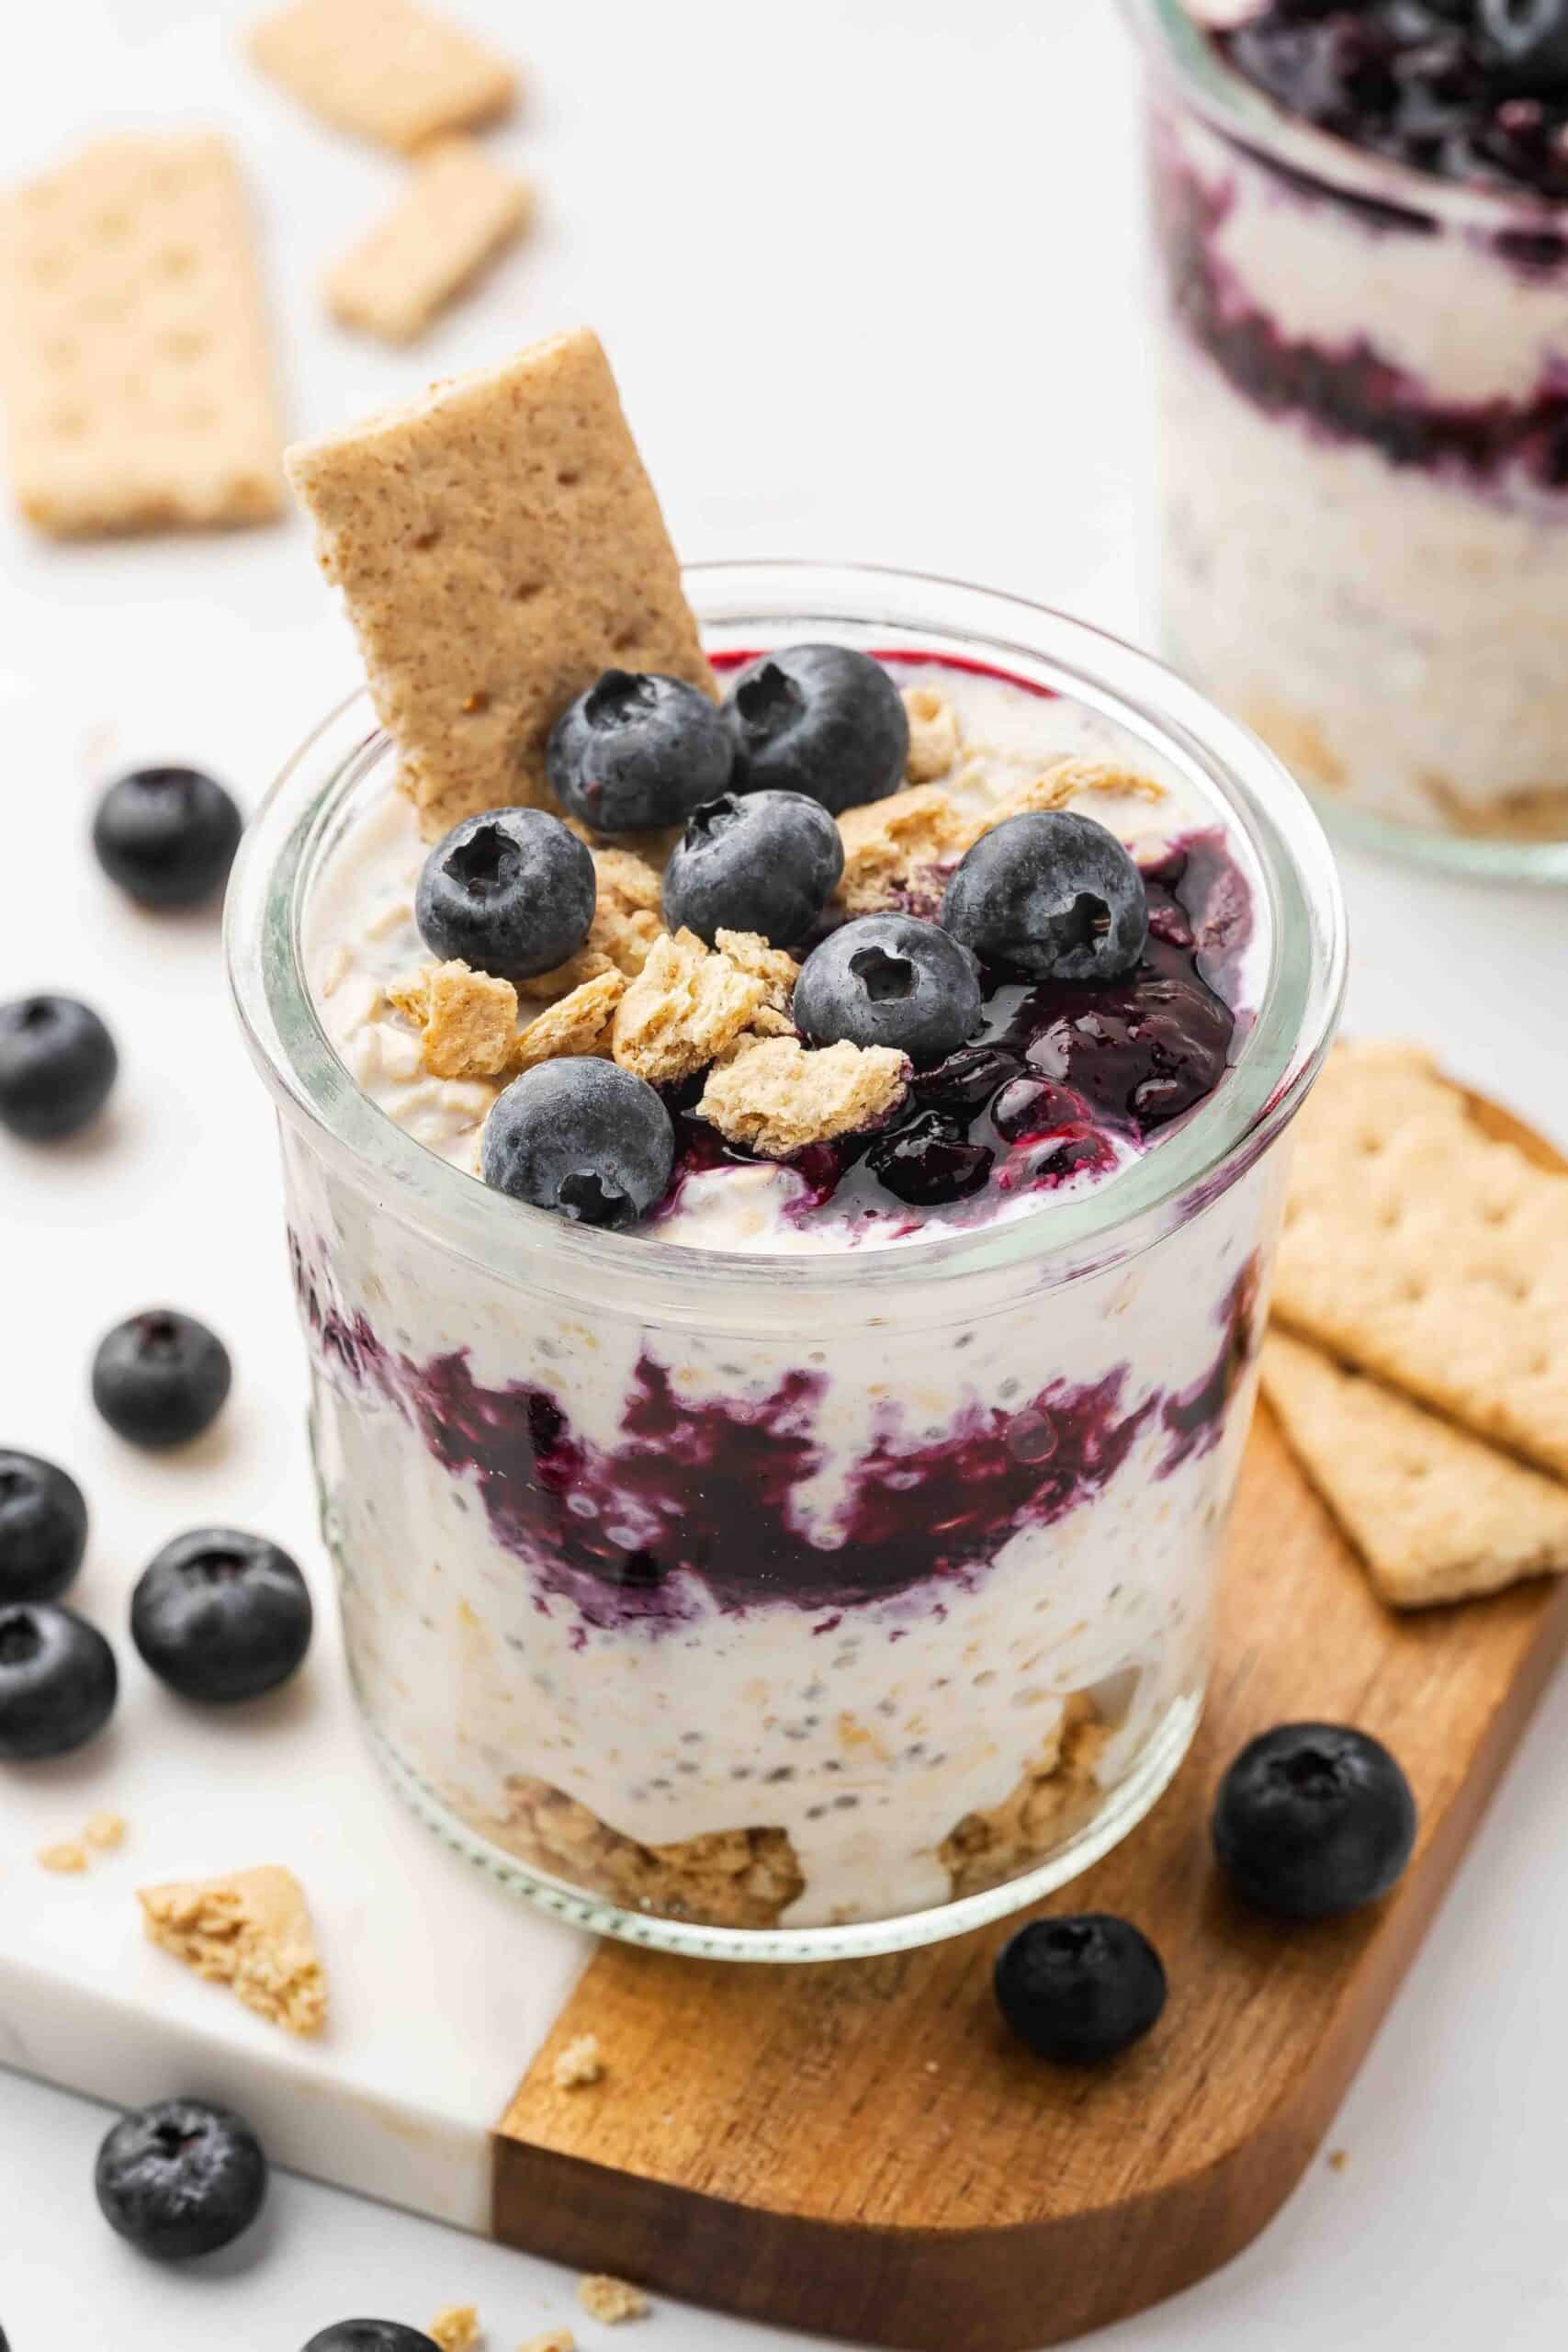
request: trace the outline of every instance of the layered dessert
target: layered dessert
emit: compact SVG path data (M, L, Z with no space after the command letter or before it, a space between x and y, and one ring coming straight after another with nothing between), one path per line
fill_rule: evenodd
M293 1266L314 1369L313 1437L356 1692L385 1758L426 1815L489 1863L595 1922L770 1933L905 1922L1090 1857L1151 1803L1182 1753L1202 1693L1213 1563L1244 1438L1280 1183L1280 1156L1254 1144L1168 1212L1147 1177L1238 1085L1277 952L1255 843L1218 786L1093 698L1051 691L997 650L877 642L873 613L840 634L759 623L707 657L672 564L655 565L648 493L592 338L567 337L294 459L329 571L344 589L390 740L362 745L326 795L332 817L290 891L300 980L352 1153L285 1118ZM502 621L486 585L432 710L429 634L454 608L405 577L432 545L460 580L504 582ZM531 461L544 446L555 491L614 477L615 499L570 542L594 589L561 578L562 539L530 512ZM557 614L510 684L486 642L515 621L517 573ZM500 436L468 511L454 462ZM490 718L503 693L515 701L491 741L457 720ZM608 593L628 532L643 557Z
M1560 9L1504 0L1137 0L1154 46L1153 216L1164 298L1165 626L1170 658L1269 740L1329 809L1430 834L1548 843L1568 840L1568 694L1558 650L1568 609L1568 398L1562 360L1568 311L1568 43ZM1172 29L1185 7L1213 24Z

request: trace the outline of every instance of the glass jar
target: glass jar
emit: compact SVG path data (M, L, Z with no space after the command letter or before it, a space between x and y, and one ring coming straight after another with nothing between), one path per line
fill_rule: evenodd
M1232 70L1181 0L1124 0L1148 60L1152 220L1158 287L1163 469L1162 645L1168 660L1268 740L1314 797L1327 822L1351 839L1461 871L1524 880L1568 876L1568 217L1536 201L1450 183L1360 151L1289 116Z
M390 750L358 696L305 746L248 831L226 918L232 979L249 1041L279 1107L292 1260L311 1363L313 1444L355 1691L376 1751L423 1818L493 1874L588 1928L687 1952L780 1961L882 1951L950 1934L1035 1899L1097 1860L1154 1804L1190 1743L1205 1686L1212 1577L1247 1428L1288 1127L1326 1050L1343 986L1343 922L1330 854L1306 804L1263 747L1156 663L1076 622L997 594L888 571L747 563L696 569L687 583L713 653L812 638L986 663L1096 711L1136 764L1189 786L1225 825L1255 898L1258 978L1233 1069L1190 1119L1105 1184L1016 1221L923 1243L816 1257L738 1256L574 1227L491 1193L395 1126L357 1087L328 1043L305 979L300 933L322 865L390 778Z

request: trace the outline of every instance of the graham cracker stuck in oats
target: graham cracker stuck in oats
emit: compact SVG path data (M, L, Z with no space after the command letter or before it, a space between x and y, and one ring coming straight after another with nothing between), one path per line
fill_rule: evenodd
M418 339L442 309L519 234L528 216L532 198L526 183L495 162L472 140L452 136L422 152L396 204L331 271L325 288L328 308L340 322L399 345Z
M254 63L330 125L409 153L443 133L472 128L505 113L514 101L519 79L513 66L451 21L408 0L290 0L253 27L247 43Z
M581 329L531 346L507 364L437 385L420 401L288 453L289 479L315 525L321 569L341 589L359 642L375 707L400 752L400 779L415 802L426 837L436 838L464 816L522 801L548 805L544 756L550 728L563 708L611 665L667 673L715 691L661 515L621 410L614 380L596 336Z
M280 430L248 203L228 143L214 135L182 133L120 133L96 141L69 163L0 199L0 387L16 502L29 523L56 537L254 523L272 518L281 510Z

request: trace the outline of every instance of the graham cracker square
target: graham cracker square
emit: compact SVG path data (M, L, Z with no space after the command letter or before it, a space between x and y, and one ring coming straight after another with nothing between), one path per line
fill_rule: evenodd
M247 42L253 61L306 107L333 126L408 153L440 134L477 126L506 113L515 99L519 78L511 64L450 21L407 0L291 0L253 27Z
M417 157L404 189L391 209L335 266L325 283L328 307L341 322L398 345L416 340L454 296L522 231L532 201L527 183L494 162L474 141L454 136L434 143Z

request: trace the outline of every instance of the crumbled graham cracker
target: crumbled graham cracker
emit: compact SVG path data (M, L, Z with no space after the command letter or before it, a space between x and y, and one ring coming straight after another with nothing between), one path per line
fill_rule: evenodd
M548 2330L530 2339L518 2348L518 2352L576 2352L575 2339L570 2329L563 2326Z
M116 1811L104 1810L94 1813L85 1826L84 1838L87 1844L99 1850L109 1850L118 1847L125 1838L127 1826L124 1817Z
M604 2070L596 2036L590 2033L576 2037L556 2056L552 2070L552 2078L557 2088L569 2089L595 2085L604 2078Z
M76 1874L87 1870L88 1858L83 1844L77 1840L65 1840L39 1849L36 1858L43 1869L56 1874Z
M525 227L533 198L528 185L466 137L446 137L421 152L396 203L331 271L323 289L328 309L339 322L398 345L415 340L464 287L469 284Z
M616 1012L612 1037L615 1061L656 1085L678 1083L710 1063L743 1031L769 995L765 981L739 968L727 956L709 951L695 934L684 930L675 935L662 934L655 942L640 974L630 985Z
M905 770L911 785L926 784L949 772L957 758L961 739L958 717L952 704L936 690L927 685L903 689L902 698L909 724L909 749Z
M604 2274L592 2274L581 2278L578 2290L580 2302L589 2315L607 2324L616 2324L647 2315L650 2308L649 2298L641 2290L626 2281Z
M209 1981L229 1984L239 1998L265 2019L300 2036L315 2034L326 2021L327 1988L303 1892L291 1871L279 1866L265 1866L202 1883L169 1884L138 1891L149 1939Z
M744 1145L767 1159L784 1159L810 1144L875 1126L905 1098L910 1079L908 1057L886 1047L862 1048L844 1040L819 1050L807 1050L795 1037L760 1039L744 1052L711 1070L696 1111L731 1141Z
M773 947L758 934L719 929L716 933L715 944L739 969L762 981L768 992L763 1001L772 1011L787 1012L800 967L794 956Z
M612 969L584 982L537 1016L524 1029L513 1053L512 1067L521 1072L550 1058L608 1055L614 1016L628 984L623 973Z
M1001 1805L968 1815L958 1823L939 1849L939 1860L950 1874L953 1898L978 1892L1017 1875L1065 1840L1100 1801L1100 1791L1094 1776L1096 1764L1111 1735L1088 1697L1081 1693L1069 1697L1053 1736Z
M450 2305L443 2307L429 2324L425 2332L440 2352L475 2352L482 2338L477 2307Z
M1133 798L1155 803L1166 797L1166 787L1152 776L1113 763L1070 756L1055 763L1039 775L1010 792L969 821L962 845L966 849L1000 824L1018 815L1056 811L1089 797Z
M919 906L941 897L942 869L968 843L966 820L944 790L925 783L846 811L838 819L845 854L844 866L834 901L853 915L914 903Z
M387 987L388 1001L420 1026L424 1062L434 1076L448 1080L496 1078L511 1064L517 1045L518 993L511 982L472 970L462 960L453 960Z
M290 0L252 27L247 42L254 62L326 123L410 153L444 132L474 127L506 112L516 96L517 75L510 64L450 21L407 0Z
M484 1826L502 1848L599 1890L626 1907L724 1926L755 1928L773 1926L802 1892L805 1881L787 1834L773 1827L714 1832L660 1846L646 1846L615 1830L584 1805L545 1782L515 1775L507 1781L508 1810Z
M558 713L610 665L669 673L715 692L662 517L619 404L614 379L597 338L584 329L549 338L499 367L439 384L420 401L288 453L288 476L315 525L321 569L343 591L378 718L398 746L400 782L415 802L426 838L437 838L464 816L525 800L548 806L546 744Z

